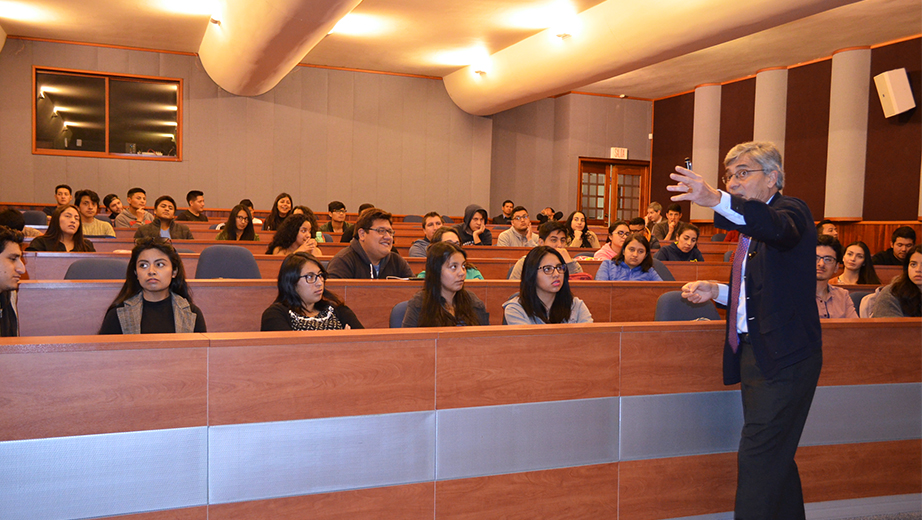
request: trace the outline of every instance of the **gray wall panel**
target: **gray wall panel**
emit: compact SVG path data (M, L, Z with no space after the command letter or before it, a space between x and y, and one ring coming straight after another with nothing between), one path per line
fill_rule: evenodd
M443 410L438 411L437 479L450 479L611 462L618 459L618 398L613 398L592 399Z
M82 518L205 505L207 500L206 427L190 428L0 442L0 516L6 520Z
M800 445L817 445L915 439L922 438L922 383L903 384L818 387Z
M435 412L414 412L410 413L266 423L217 426L209 428L209 503L223 503L427 481L434 479L435 455Z

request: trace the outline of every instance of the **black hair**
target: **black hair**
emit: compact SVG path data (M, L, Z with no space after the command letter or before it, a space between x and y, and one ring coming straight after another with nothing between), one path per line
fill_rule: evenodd
M70 194L74 193L72 189L69 185L65 184L60 184L55 187L55 194L59 189L63 188L67 189Z
M135 187L128 190L127 195L128 198L132 197L135 193L139 193L139 192L146 195L146 191L143 189L139 187Z
M166 254L171 263L172 268L176 270L176 274L172 278L169 289L172 293L180 296L188 301L192 305L193 301L186 281L184 268L181 258L168 239L160 237L138 239L132 250L126 273L126 279L120 291L108 308L112 309L120 306L127 300L141 292L142 288L136 273L138 258L142 252L149 249L156 249Z
M165 201L169 201L173 206L174 214L177 207L175 201L171 196L167 195L162 195L155 200L154 207L155 211L161 202Z
M567 266L561 254L554 248L546 246L537 246L526 255L523 266L519 292L519 300L526 314L531 318L537 318L546 323L565 323L570 317L573 298L568 281L569 277L568 269L564 269L563 278L560 290L557 292L549 313L547 311L537 293L537 280L539 264L546 254L553 254L563 266Z
M824 219L820 221L819 221L816 226L816 230L818 235L823 234L822 231L823 227L827 224L831 224L831 225L835 226L834 222L828 219Z
M297 236L303 223L309 219L305 214L294 214L283 220L281 224L275 233L267 248L266 253L271 255L276 247L283 249L288 249L297 240Z
M24 237L21 231L4 225L0 225L0 251L6 248L8 242L13 242L17 244L23 244ZM13 211L19 213L19 211L14 209L7 209L1 213L5 213L9 211Z
M900 304L904 317L918 317L922 316L922 292L912 279L908 276L908 268L913 255L922 253L922 245L915 245L909 252L903 260L901 274L892 282L891 289L892 294L897 298Z
M367 209L374 208L375 206L374 204L368 203L364 203L359 206L358 211L360 213Z
M821 234L817 236L817 247L824 246L833 249L836 259L837 264L842 262L844 251L840 242L834 237L830 235Z
M634 217L628 222L629 226L635 226L637 225L646 226L646 221L641 217Z
M843 256L849 247L856 246L860 247L863 251L864 255L864 260L858 272L859 272L857 283L860 284L869 284L880 285L881 281L876 273L872 260L870 249L863 241L854 241L844 248Z
M110 212L109 206L113 200L118 199L120 200L118 196L114 193L110 193L103 198L103 204L106 210Z
M346 207L344 203L340 201L331 201L328 205L328 212L333 212L337 210L343 209L345 211Z
M538 226L538 235L540 240L544 241L552 233L556 231L561 231L566 238L567 234L567 230L566 223L558 221L548 221Z
M225 223L223 232L228 236L230 240L255 240L255 233L251 211L248 207L242 204L239 204L231 210L229 218ZM237 216L240 211L245 211L247 216L247 223L246 228L242 231L238 238L237 221Z
M9 208L0 211L0 226L4 226L12 230L21 231L25 228L25 221L22 212L16 209Z
M700 229L695 225L689 222L684 223L680 223L674 235L674 240L678 241L678 239L685 231L690 230L695 232L696 238L700 238Z
M247 207L251 209L251 211L254 207L254 206L251 200L247 198L240 200L239 204Z
M87 197L94 203L98 206L100 202L98 194L94 191L87 189L77 191L74 195L73 201L74 205L79 206L82 198Z
M524 206L518 205L520 206L515 206L512 211L512 215L520 211L528 211Z
M19 335L17 315L11 301L11 291L5 291L0 294L0 311L0 336L7 337L14 337ZM6 226L0 226L0 251L5 250L9 242L19 245L20 250L23 240L23 234L18 230L12 229ZM18 210L10 209L3 212L12 211L19 213Z
M192 190L187 193L186 200L188 204L189 204L198 197L200 196L204 196L203 192L198 190Z
M296 286L300 278L304 263L311 262L316 265L322 278L326 281L328 274L321 261L310 254L305 252L297 252L287 256L281 264L277 280L278 293L274 303L278 303L299 315L303 315L303 308L304 304L297 292ZM319 303L334 307L342 305L342 300L327 289L325 284L323 294Z
M586 216L584 212L578 210L571 213L567 218L565 222L567 239L567 242L574 247L587 248L593 247L591 240L589 238L591 232L588 228L588 224L586 221ZM584 227L581 234L580 243L574 243L575 235L575 231L572 227L573 219L577 213L582 214L584 221Z
M513 201L508 199L504 201L503 200L502 206L506 206L504 205L507 204L507 203L515 205Z
M608 228L608 235L606 239L606 243L611 243L611 236L615 231L620 226L630 227L628 222L623 220L617 220L611 224Z
M307 216L307 221L310 222L311 228L311 234L314 235L319 231L319 225L315 213L308 206L300 205L296 206L292 209L292 213L296 210L300 210L303 214Z
M60 226L60 218L63 212L70 208L74 209L77 213L79 220L79 209L72 204L67 204L56 208L51 217L46 231L42 236L49 240L53 244L60 242L63 236L63 232ZM84 237L82 226L78 221L77 229L73 236L73 241L74 245L73 252L83 252L91 250L86 246L90 243Z
M677 203L671 203L667 208L667 213L670 211L681 213L683 213L682 206Z
M444 234L449 233L454 233L457 237L457 232L454 228L447 226L442 226L435 231L430 242L433 244L441 241Z
M375 220L386 220L392 224L392 214L381 209L372 206L361 211L355 225L355 236L358 236L357 230L362 229L367 233L371 228Z
M282 192L278 195L272 205L270 212L263 225L263 230L278 230L284 220L290 215L294 208L293 199L290 194ZM287 214L283 216L279 213L278 206L279 201L284 198L288 198L291 203L291 208Z
M461 247L451 242L440 242L430 245L427 251L426 274L424 281L422 305L420 311L418 323L418 327L455 326L460 324L469 325L481 325L473 306L473 297L463 288L454 294L452 302L454 309L454 316L445 309L441 292L442 288L441 278L443 267L453 255L459 253L467 260L467 255Z
M650 251L650 243L642 233L636 233L627 238L624 243L621 250L614 260L615 264L625 262L624 252L628 245L633 241L639 242L646 250L645 256L640 265L643 272L648 272L653 266L653 257Z
M914 229L908 226L899 226L892 234L891 239L891 243L894 242L898 238L905 238L910 239L914 244L916 241L916 233Z

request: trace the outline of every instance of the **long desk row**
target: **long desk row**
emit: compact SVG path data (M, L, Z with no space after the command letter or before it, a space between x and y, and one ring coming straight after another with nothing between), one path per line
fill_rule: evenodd
M723 387L720 372L723 323L619 323L530 327L487 327L311 333L251 333L92 337L0 338L0 493L4 519L101 517L203 520L207 518L470 520L509 518L607 518L618 520L725 517L733 507L741 410L738 386ZM922 352L918 319L824 320L824 368L797 457L808 509L835 518L918 510L922 483Z

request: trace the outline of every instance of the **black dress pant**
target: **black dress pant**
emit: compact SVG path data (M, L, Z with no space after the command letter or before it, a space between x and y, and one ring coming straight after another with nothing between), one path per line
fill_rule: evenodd
M741 387L744 421L738 456L738 482L734 518L742 520L803 520L805 516L800 478L794 457L815 392L822 365L822 352L818 351L810 357L783 369L774 378L766 379L756 364L751 345L746 341L740 343Z

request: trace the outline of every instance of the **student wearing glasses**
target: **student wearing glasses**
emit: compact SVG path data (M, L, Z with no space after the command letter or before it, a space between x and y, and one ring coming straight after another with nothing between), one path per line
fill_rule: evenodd
M346 215L346 207L344 203L340 201L333 201L328 204L328 209L330 220L320 227L320 231L328 233L342 233L340 242L347 242L346 237L353 235L353 225L345 221Z
M216 235L215 240L237 241L243 240L254 241L259 241L259 235L255 233L252 215L248 207L241 204L239 204L232 209L223 229Z
M423 327L489 325L489 317L484 304L477 296L463 288L466 277L466 254L460 246L451 242L443 241L430 245L427 251L426 274L423 288L410 301L401 327Z
M571 259L566 248L566 241L567 235L565 222L557 221L549 221L540 225L538 229L538 246L548 246L556 249L567 267L571 275L584 272L581 266L576 260ZM516 280L521 279L525 261L527 255L520 258L513 267L509 275L509 279Z
M328 274L319 260L310 254L303 252L297 252L285 258L281 265L277 280L278 294L275 300L262 314L261 331L284 331L360 329L364 327L351 309L347 306L333 293L326 289L325 282Z
M541 324L550 323L590 323L594 320L584 302L572 295L568 282L569 276L566 263L559 250L546 246L537 246L525 258L518 296L514 297L503 304L505 321L509 325Z
M537 235L531 230L531 223L527 209L522 206L517 206L512 210L511 227L501 232L498 237L496 245L502 247L533 247L537 245L538 239Z
M621 220L612 223L609 227L609 233L607 242L593 255L593 260L611 260L617 257L621 252L622 247L626 239L632 234L628 222Z
M364 279L409 278L413 276L411 268L405 260L392 250L395 232L393 228L391 214L378 208L368 208L361 212L355 225L356 238L351 241L348 247L341 249L331 260L328 267L330 278Z

